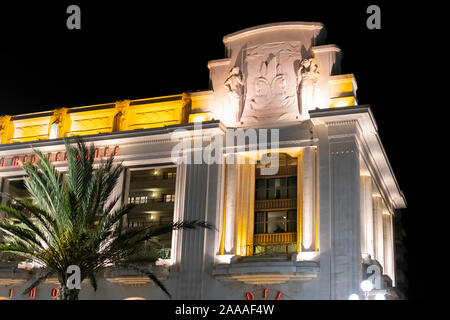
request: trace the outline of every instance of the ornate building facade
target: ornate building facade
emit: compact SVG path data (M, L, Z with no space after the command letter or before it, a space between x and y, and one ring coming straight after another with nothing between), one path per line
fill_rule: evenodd
M340 74L341 51L337 46L325 44L325 29L321 23L288 22L258 26L224 36L227 58L209 62L211 90L169 96L73 108L60 108L52 111L0 117L0 174L2 191L21 198L27 197L21 162L34 161L32 149L40 149L61 172L67 168L63 137L80 136L97 147L96 156L99 160L113 153L126 169L115 191L124 201L137 204L125 221L128 228L171 221L204 220L216 225L216 230L195 230L175 231L165 237L158 238L160 260L150 266L176 299L347 299L351 293L360 293L360 282L370 277L376 288L371 292L385 294L387 298L396 298L393 229L392 219L396 209L404 208L406 204L378 135L374 117L368 105L358 105L356 98L356 80L352 74ZM133 297L149 299L166 299L165 294L146 277L131 271L111 267L101 275L96 293L84 282L79 299L123 299ZM28 295L21 295L21 290L29 284L37 267L32 263L4 259L0 266L0 296L15 299L51 299L57 285L56 279L49 279Z

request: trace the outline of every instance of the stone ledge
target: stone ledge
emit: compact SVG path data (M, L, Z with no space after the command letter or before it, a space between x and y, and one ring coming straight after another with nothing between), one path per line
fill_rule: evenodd
M242 282L250 284L278 284L290 281L310 280L317 277L319 272L319 263L312 261L302 261L298 262L293 259L289 259L286 257L239 257L231 260L230 264L217 264L213 271L213 275L217 280L222 281Z
M148 276L133 269L117 268L112 267L105 270L103 273L104 278L111 283L127 285L143 285L148 284L153 282ZM150 265L149 269L158 279L162 281L167 279L169 273L168 269L164 266L160 266Z

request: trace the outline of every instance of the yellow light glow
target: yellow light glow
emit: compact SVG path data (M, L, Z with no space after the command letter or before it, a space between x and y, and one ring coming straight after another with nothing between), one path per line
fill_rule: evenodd
M217 255L216 258L218 263L223 264L230 264L232 256L233 258L234 256L234 254L226 254L222 255Z
M346 97L342 97L336 98L331 99L330 108L343 107L356 105L356 101L354 97L355 96L350 96Z
M194 113L189 115L189 123L197 123L211 120L210 114L209 112L206 112L202 113Z
M40 112L28 115L22 119L18 119L14 116L0 116L0 138L2 144L28 141L45 140L51 138L57 138L95 134L117 131L122 131L160 127L177 124L186 123L187 119L186 111L189 106L185 94L134 100L126 100L113 103L86 106L69 109L63 108L53 110L49 112ZM201 99L197 103L200 107L209 100Z

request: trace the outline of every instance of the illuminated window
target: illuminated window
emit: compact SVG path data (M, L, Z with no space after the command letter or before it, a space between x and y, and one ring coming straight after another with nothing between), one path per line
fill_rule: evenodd
M175 200L175 194L168 194L164 195L164 202L174 202Z
M255 190L254 240L254 254L259 255L282 254L292 253L296 252L297 226L297 159L285 154L279 154L279 169L276 175L261 175L260 171L263 166L257 163L256 173Z
M159 168L139 170L132 170L130 176L130 183L128 199L129 203L135 204L135 206L127 216L129 228L147 227L152 225L165 224L173 222L173 216L175 196L175 182L176 168ZM161 258L166 259L170 258L170 254L172 237L172 233L168 233L151 239L156 245L143 246L142 251L144 254L157 255Z
M175 179L176 177L176 172L164 172L163 175L163 179Z

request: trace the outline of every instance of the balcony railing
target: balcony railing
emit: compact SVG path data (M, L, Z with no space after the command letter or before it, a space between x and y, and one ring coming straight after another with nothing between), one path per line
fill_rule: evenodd
M286 255L294 253L297 251L297 233L283 233L261 234L254 234L254 243L251 245L247 245L240 247L240 251L241 255L252 256L250 255L275 256Z
M291 243L289 244L258 244L242 246L241 249L241 255L250 256L279 256L292 254L296 252L297 248L295 243Z
M277 244L285 244L296 243L297 241L297 235L294 231L294 233L281 233L259 234L255 234L254 237L254 244L256 245Z
M296 209L297 207L297 199L293 198L295 199L282 199L260 200L256 200L255 203L255 210L260 210L281 209Z
M265 175L261 175L261 173L260 169L256 170L256 177L259 178L273 178L287 176L296 176L297 174L297 166L281 166L278 168L278 172L274 175L269 175L271 176Z

